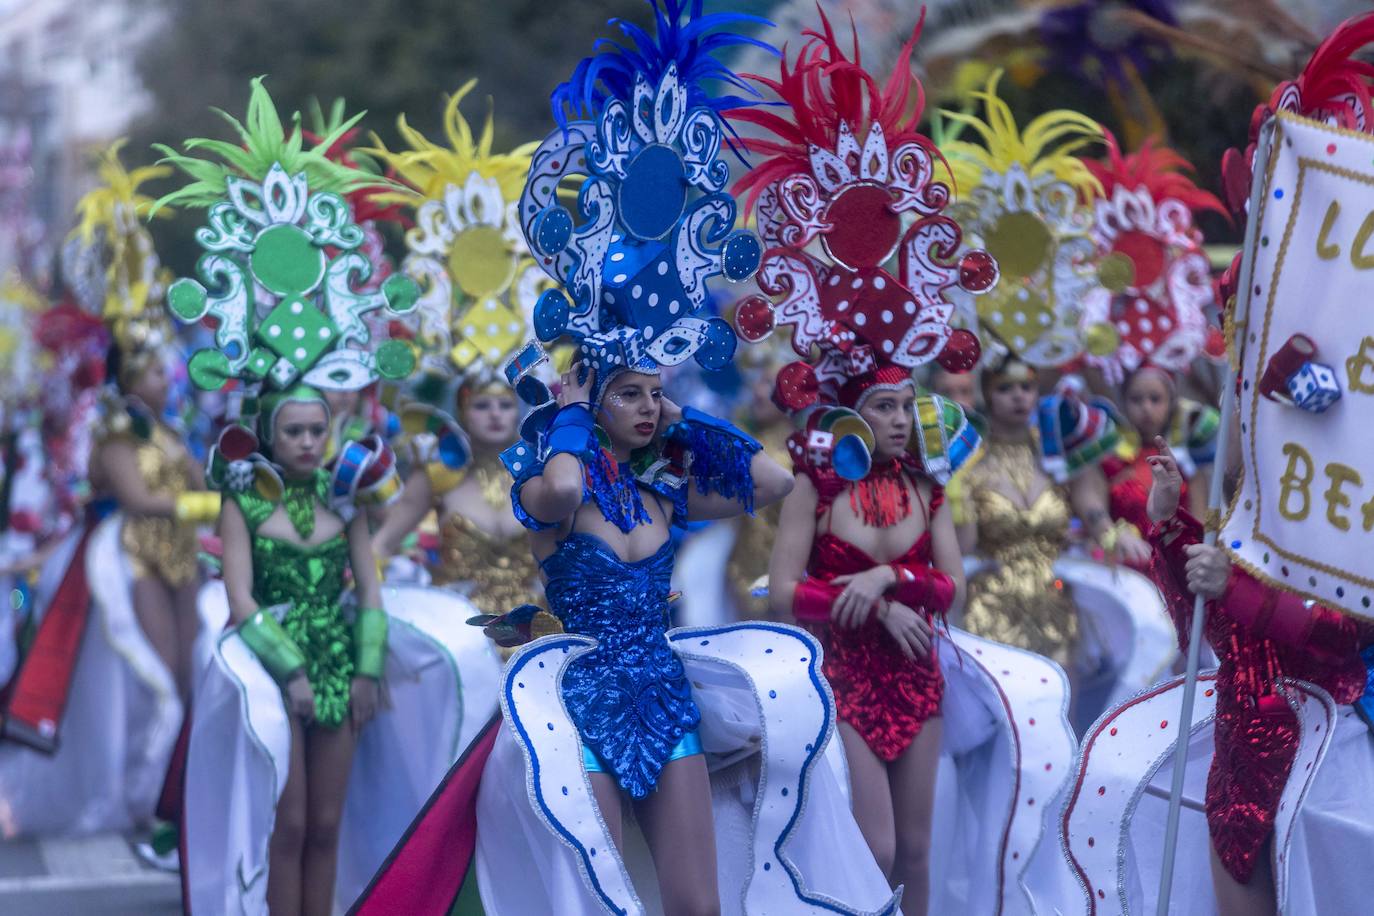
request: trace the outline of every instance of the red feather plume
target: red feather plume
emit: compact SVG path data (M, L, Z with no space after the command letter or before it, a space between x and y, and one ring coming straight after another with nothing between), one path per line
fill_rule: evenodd
M1137 153L1123 153L1115 136L1106 131L1107 155L1106 161L1085 160L1085 165L1102 185L1105 197L1110 198L1117 186L1132 190L1144 186L1156 201L1170 198L1179 200L1195 212L1210 210L1229 216L1221 201L1214 195L1196 186L1190 175L1194 170L1191 164L1173 150L1159 145L1154 138L1148 138Z
M835 149L841 122L847 123L861 144L874 123L881 125L889 150L915 141L935 153L933 144L916 130L925 106L924 89L911 71L910 58L924 25L925 8L906 43L902 46L887 81L881 86L862 66L855 32L851 55L841 47L829 19L818 5L822 31L807 30L802 34L806 40L793 65L789 67L787 49L784 45L778 80L755 73L744 77L773 91L790 112L791 120L765 108L735 109L725 114L731 120L754 125L772 134L775 139L744 138L744 149L765 157L734 185L734 194L749 193L744 210L749 211L763 190L780 179L810 170L810 148Z

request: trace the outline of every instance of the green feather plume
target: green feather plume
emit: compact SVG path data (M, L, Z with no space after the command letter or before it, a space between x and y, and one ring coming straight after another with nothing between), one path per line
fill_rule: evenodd
M239 143L197 137L184 142L185 154L160 143L153 147L163 154L162 162L176 167L192 179L188 184L156 200L152 211L171 204L189 208L207 208L226 196L226 179L239 176L261 182L276 162L291 176L305 171L311 192L331 191L344 195L366 187L400 188L386 178L332 161L324 154L364 116L362 111L349 118L329 118L329 130L317 144L305 149L299 112L293 113L290 131L286 129L261 77L253 79L247 115L243 123L219 108L213 109L231 125L238 136Z

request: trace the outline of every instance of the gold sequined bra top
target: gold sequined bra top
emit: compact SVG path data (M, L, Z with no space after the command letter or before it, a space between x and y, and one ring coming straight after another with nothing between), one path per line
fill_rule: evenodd
M1077 616L1052 567L1068 545L1072 511L1061 489L1048 480L1037 481L1045 488L1029 501L1036 480L1037 456L1032 444L990 440L985 458L971 470L966 484L977 526L978 551L989 563L985 569L970 579L964 624L973 633L1065 661L1078 637ZM1029 507L1023 508L997 488L1009 485L1018 492Z
M136 578L157 577L173 588L192 582L197 572L198 543L195 526L168 518L126 515L121 532L121 545L128 555ZM136 443L136 460L139 473L149 491L158 495L178 496L191 488L190 456L182 442L165 426L156 423L148 440Z
M432 574L436 585L470 581L476 585L469 597L481 610L491 613L502 613L524 604L545 605L538 585L539 571L524 533L518 532L507 538L489 535L460 513L453 513L441 524L439 558Z

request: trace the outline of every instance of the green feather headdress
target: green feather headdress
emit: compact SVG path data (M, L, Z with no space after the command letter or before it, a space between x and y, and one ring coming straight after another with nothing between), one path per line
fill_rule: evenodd
M183 143L185 154L161 143L154 146L164 156L161 162L175 166L193 180L187 185L158 199L152 211L169 204L192 208L209 208L227 195L229 178L242 177L262 182L276 164L289 175L304 174L311 191L345 195L366 187L401 187L388 179L330 160L325 153L366 114L362 111L348 118L329 119L329 131L315 144L306 149L299 113L293 113L291 128L287 131L261 77L252 80L247 114L244 123L219 108L214 109L235 131L241 143L205 138L192 138ZM204 158L190 155L192 151L205 154Z

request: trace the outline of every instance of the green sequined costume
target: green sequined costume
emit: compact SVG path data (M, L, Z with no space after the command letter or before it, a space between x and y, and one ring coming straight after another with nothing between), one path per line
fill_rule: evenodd
M343 619L340 602L349 562L348 544L345 532L310 548L257 534L257 528L271 516L279 504L251 492L231 494L244 514L252 537L253 597L262 608L287 603L292 605L283 622L284 629L306 658L306 673L315 695L316 722L324 727L337 728L348 718L350 686L354 671L354 642L352 629ZM327 495L328 474L319 470L313 480L314 498L322 503Z

